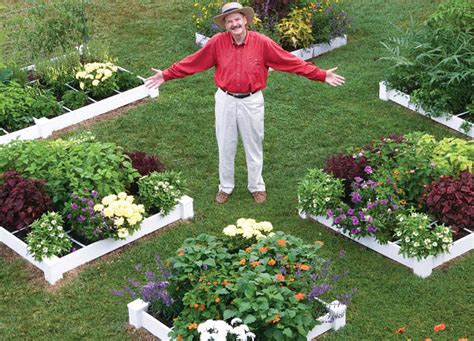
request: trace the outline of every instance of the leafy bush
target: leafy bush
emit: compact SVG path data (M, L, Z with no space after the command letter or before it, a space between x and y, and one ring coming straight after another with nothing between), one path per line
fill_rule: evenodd
M57 213L53 212L49 212L44 214L38 219L33 222L31 226L31 232L27 235L28 252L38 261L54 256L58 256L69 251L72 247L72 243L71 241L65 232L63 226L63 218Z
M173 265L171 269L167 269L159 262L158 273L148 271L145 275L145 284L131 280L135 288L126 290L151 303L150 310L173 322L174 327L169 337L186 340L198 338L197 326L208 319L221 319L226 320L238 317L256 334L257 338L266 340L301 339L318 323L316 318L325 312L319 299L326 294L333 284L343 276L329 274L330 261L320 258L318 254L321 245L316 243L306 244L300 239L281 232L272 235L254 242L250 239L244 248L229 248L228 239L202 234L194 238L188 238L168 262ZM242 239L239 234L233 239Z
M74 80L75 70L80 67L80 56L78 52L73 52L52 60L41 61L41 62L35 64L36 66L35 70L36 74L39 78L40 83L54 93L57 98L61 98L68 88L65 84L73 80Z
M296 49L301 46L302 47L308 47L313 42L312 29L310 23L310 21L302 10L294 8L287 17L284 18L278 23L277 28L281 41L283 47L289 49Z
M395 230L397 238L399 238L400 252L410 257L415 257L421 259L444 252L452 245L452 238L450 228L443 225L434 224L428 215L411 211L409 214L400 214L397 218L398 222Z
M137 151L133 152L125 151L124 154L126 154L131 160L133 168L137 170L140 175L145 176L153 172L161 172L165 170L165 168L158 156L144 153L144 152Z
M0 225L11 231L25 227L29 225L44 213L52 209L50 196L43 189L45 181L41 180L26 179L14 171L9 171L3 174L3 184L0 188Z
M364 170L368 165L367 161L365 157L355 157L351 155L340 154L336 154L327 159L324 166L324 171L329 174L331 174L337 178L344 180L345 196L347 198L352 190L351 185L356 177L365 178L367 174Z
M64 93L63 100L63 105L68 108L72 110L74 110L82 107L86 105L88 100L88 98L86 94L82 91L79 91L69 90Z
M344 189L342 181L329 174L324 173L321 169L310 169L307 174L299 184L298 191L299 201L298 208L303 211L315 215L325 215L327 210L331 208L340 206L344 195Z
M456 175L465 170L472 172L474 161L474 141L468 141L456 138L444 138L435 145L433 149L432 160L443 173L447 175Z
M181 174L173 171L167 171L162 173L154 172L150 173L150 174L139 179L138 184L140 201L144 204L149 213L159 213L165 216L174 208L181 197L185 189L184 183L181 178Z
M438 116L445 114L458 114L465 111L468 106L473 103L474 97L474 68L472 56L473 37L472 32L472 15L474 8L470 0L456 0L440 6L433 16L429 18L427 24L413 24L399 37L390 39L389 44L384 44L387 49L388 55L385 59L390 61L392 65L386 78L390 87L403 91L411 95L411 100L433 115Z
M33 98L27 90L15 81L12 81L7 84L0 83L0 127L11 132L28 126L34 123L32 112L31 114L30 109L34 100Z
M44 140L24 141L14 141L6 145L0 146L0 171L15 169L21 174L29 178L39 178L48 180L45 187L51 196L56 207L61 208L68 199L70 193L82 194L83 190L87 188L94 188L100 193L116 193L123 192L138 175L124 154L122 148L112 143L106 143L87 140L79 140L65 141L60 139L53 141Z
M117 75L117 84L120 91L125 91L134 88L143 84L143 82L135 75L129 72L124 71L120 71Z
M50 92L41 90L42 89L34 87L29 89L32 93L34 99L31 105L30 110L34 118L49 117L54 117L62 113L62 107L56 100L56 99Z
M450 176L442 176L440 180L433 183L426 188L425 194L428 211L434 215L440 221L452 227L454 233L458 233L463 228L472 228L474 225L474 175L468 171L464 171L458 177Z

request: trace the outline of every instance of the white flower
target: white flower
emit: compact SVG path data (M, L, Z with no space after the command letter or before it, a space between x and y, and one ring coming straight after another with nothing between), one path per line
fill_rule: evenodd
M122 226L124 223L124 219L125 218L121 217L119 218L114 221L114 225L118 227Z
M129 236L129 233L127 229L126 228L122 228L117 230L117 235L120 239L124 239Z
M85 87L85 86L84 82L80 82L79 86L82 91Z
M418 247L419 245L418 241L417 243L416 241L413 245L414 247Z
M433 247L437 247L438 243L437 245L437 242L433 242L432 245Z
M52 220L51 223L52 225L56 225L57 224L56 220Z
M235 318L231 320L231 325L233 326L238 323L239 324L243 323L241 322L243 321L239 318Z
M92 85L94 86L98 86L100 82L99 80L95 79L92 81Z
M237 235L237 227L234 225L229 225L223 229L223 233L228 236L233 237Z
M400 230L396 232L396 234L398 237L402 236L402 232Z
M324 200L327 202L331 201L330 200L329 196L328 198L327 196Z
M428 245L432 242L428 239L425 239L424 241L425 245Z
M119 194L117 195L120 200L125 200L123 199L127 198L127 194L124 192L119 192L121 193L117 193Z
M96 204L93 208L95 212L102 211L104 209L104 205L100 204Z

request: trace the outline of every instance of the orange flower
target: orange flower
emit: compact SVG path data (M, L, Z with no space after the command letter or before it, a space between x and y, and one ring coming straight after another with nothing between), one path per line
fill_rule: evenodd
M282 246L282 247L286 245L286 240L282 239L277 240L276 242L278 246Z
M301 270L306 271L310 269L310 266L305 264L302 264L300 267Z
M249 263L254 267L255 267L261 264L260 261L253 261Z
M406 329L405 327L402 327L398 328L395 332L395 333L400 334L401 334L405 333Z
M432 341L432 339L430 338L425 338L424 341Z
M315 243L320 245L321 246L325 245L324 244L324 242L319 240L316 240Z
M305 294L300 292L296 294L295 293L295 297L297 301L300 301L304 299L305 298Z
M245 265L246 263L246 259L241 259L239 263L241 264L239 265Z
M218 283L219 282L215 281L214 280L213 285L217 285Z
M226 286L230 284L225 278L222 283L225 287Z
M189 324L188 324L187 328L190 330L197 329L198 325L198 324L194 322Z
M279 322L280 320L279 314L275 314L274 317L274 319L270 322L274 324L275 324Z
M184 251L180 251L178 254L178 256L186 255L185 254L185 252Z
M199 310L202 311L205 309L205 306L206 305L202 304L199 306Z
M291 278L290 277L289 282L294 282L295 280L295 278Z
M268 250L268 248L266 247L260 247L259 250L259 252L263 252L262 253Z
M442 324L435 325L434 328L434 332L437 332L442 331L446 329L446 327L444 323L440 323Z
M221 301L220 297L216 297L215 300L216 303L219 303Z
M470 341L466 338L459 338L458 341Z
M177 340L178 341L183 341L183 337L180 335L178 335Z
M251 247L247 247L245 250L247 253L248 251L248 253L252 251L252 248Z
M275 265L276 263L276 261L274 259L270 259L267 264L271 266Z
M275 275L275 278L280 281L283 281L285 278L286 277L282 274L279 274Z
M199 304L195 303L194 305L194 309L195 307L197 309L199 306Z

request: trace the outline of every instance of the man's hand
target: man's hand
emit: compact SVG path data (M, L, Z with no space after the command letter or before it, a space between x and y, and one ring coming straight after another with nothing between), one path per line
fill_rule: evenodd
M345 83L345 78L333 72L338 68L336 67L325 71L327 72L326 73L326 75L325 82L330 85L333 86L339 86Z
M150 88L151 89L157 88L162 84L165 82L162 71L157 69L151 68L152 71L156 72L156 74L146 79L145 82L146 87Z

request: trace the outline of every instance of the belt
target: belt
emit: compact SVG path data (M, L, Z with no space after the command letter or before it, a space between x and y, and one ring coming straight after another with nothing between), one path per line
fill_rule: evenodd
M227 91L223 89L220 89L224 92L228 95L229 95L235 98L241 99L246 98L250 96L255 93L249 92L251 93L234 93Z

